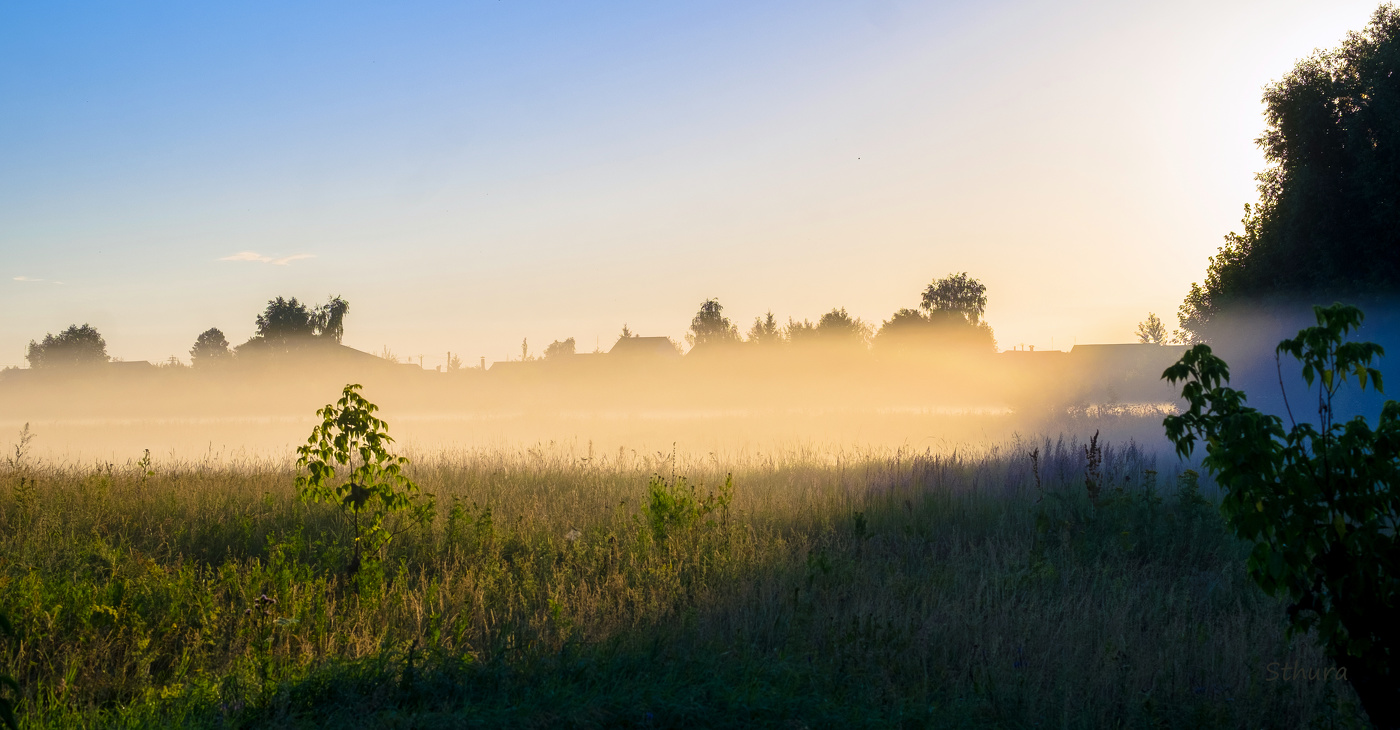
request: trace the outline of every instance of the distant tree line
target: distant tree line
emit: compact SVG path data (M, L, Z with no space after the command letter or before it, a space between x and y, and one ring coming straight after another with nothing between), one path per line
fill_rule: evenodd
M321 306L312 307L293 298L278 297L269 301L263 312L255 317L255 335L238 347L231 347L224 333L219 328L211 328L199 334L189 352L195 367L208 367L232 360L237 356L284 353L316 343L341 343L344 331L344 322L349 309L349 302L336 295ZM42 341L30 341L25 358L33 369L51 369L107 363L109 359L104 338L89 324L74 324L58 334L47 334Z
M339 296L330 297L324 305L312 307L294 297L286 298L280 296L268 301L264 311L255 317L255 334L243 344L231 348L223 332L217 328L210 328L199 335L190 351L194 367L206 367L226 362L237 356L275 355L295 351L317 343L340 343L343 339L345 318L349 311L349 302Z
M986 287L963 272L932 281L923 292L916 309L901 308L878 327L850 315L843 306L822 314L817 321L789 319L781 325L772 311L756 318L744 336L716 298L706 299L692 319L685 339L695 353L734 345L757 346L810 345L885 349L922 347L992 352L997 348L991 327L983 320L987 302ZM205 369L243 358L273 356L342 340L349 303L338 295L317 306L280 296L268 301L265 309L254 318L255 334L245 342L233 347L222 330L214 326L200 333L189 351L194 367ZM44 369L108 362L105 342L95 328L85 324L71 326L57 335L49 334L40 342L31 341L26 355L31 367ZM543 360L558 360L576 354L576 339L553 340L544 350ZM534 360L527 341L521 341L521 360ZM449 370L462 369L461 359L449 355ZM620 340L638 336L624 325ZM382 357L398 360L386 350Z
M986 286L962 272L934 280L924 291L916 309L901 308L877 327L849 314L844 307L835 308L821 315L815 323L789 317L786 324L780 324L772 310L755 319L745 335L741 335L738 326L723 314L724 308L717 299L706 299L693 318L685 338L694 352L741 344L768 347L784 345L822 344L830 346L886 349L924 347L991 352L997 349L993 331L983 319L987 303Z

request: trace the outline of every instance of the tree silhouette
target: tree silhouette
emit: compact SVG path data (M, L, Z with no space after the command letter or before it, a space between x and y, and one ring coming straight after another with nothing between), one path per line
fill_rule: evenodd
M233 353L222 331L217 328L210 328L199 335L190 351L193 367L204 367L224 361L232 357Z
M908 332L921 332L928 329L930 325L930 320L924 313L914 309L901 308L892 315L891 319L883 322L879 332L881 337Z
M881 347L893 344L904 344L912 342L921 342L927 340L937 327L929 316L917 309L901 308L894 313L889 320L884 321L877 332L876 341ZM950 319L943 316L944 321Z
M881 349L935 348L994 352L996 345L992 329L986 322L970 323L962 313L947 311L936 311L925 313L903 307L881 326L875 338L876 346Z
M1138 324L1136 332L1139 343L1146 344L1150 343L1157 344L1165 344L1168 339L1166 327L1158 316L1154 313L1149 312L1147 319Z
M1241 233L1230 233L1209 263L1203 283L1193 284L1177 315L1189 340L1205 339L1211 321L1227 306L1273 298L1327 300L1389 294L1400 287L1400 169L1400 49L1400 10L1383 4L1361 32L1352 32L1338 49L1317 52L1297 63L1292 72L1265 90L1266 130L1257 141L1270 167L1257 176L1259 200L1246 208Z
M319 335L333 340L338 343L342 341L344 329L344 319L349 309L349 303L338 295L329 299L327 303L316 310L316 322Z
M764 345L780 344L783 340L783 332L770 309L763 318L756 317L748 332L747 342Z
M316 317L310 309L294 297L287 299L279 296L269 301L264 311L255 318L256 336L271 347L285 349L315 336L317 327Z
M574 355L576 352L576 345L574 337L562 341L556 340L546 347L544 353L544 357L549 360L560 359Z
M256 334L241 349L246 346L278 352L284 352L296 349L318 340L340 342L344 331L344 320L349 308L348 302L339 296L329 298L326 304L312 308L292 297L284 298L279 296L269 301L263 312L255 318Z
M56 336L50 333L46 334L42 342L29 341L26 358L31 367L37 369L88 365L108 362L109 358L107 354L105 341L95 328L86 323L82 325L72 325Z
M979 323L984 314L987 303L986 287L977 280L969 278L965 271L936 280L927 287L922 297L920 308L928 312L954 312L962 315L971 324Z
M951 348L976 351L996 351L996 342L991 327L982 320L988 300L985 285L962 272L933 281L923 292L918 310L901 308L882 324L875 339L879 348Z
M825 341L830 343L866 345L871 334L871 326L864 322L859 317L852 318L842 306L822 315L816 325L816 334Z
M817 340L817 326L805 318L800 322L789 316L788 324L783 329L785 341L792 344L806 344Z
M740 338L737 327L727 317L723 316L723 306L715 299L707 299L692 320L689 331L686 336L687 343L694 347L705 345L740 342Z

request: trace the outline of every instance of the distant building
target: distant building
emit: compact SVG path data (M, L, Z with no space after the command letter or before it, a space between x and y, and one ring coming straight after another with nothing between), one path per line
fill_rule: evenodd
M150 371L156 369L155 365L148 361L132 361L112 360L107 363L109 368L123 372L127 372Z
M1173 345L1125 343L1123 344L1105 344L1075 345L1070 351L1069 356L1077 365L1129 373L1136 373L1145 369L1156 369L1160 371L1178 360L1188 347L1184 345Z
M1175 400L1180 394L1162 379L1163 372L1181 357L1187 347L1183 345L1131 344L1078 345L1071 349L1067 360L1070 371L1088 388L1091 398L1101 398L1108 401L1149 403Z
M624 337L619 339L607 354L611 356L632 357L653 357L676 358L681 356L672 341L666 337Z
M1039 362L1054 360L1068 356L1069 353L1059 350L1036 350L1032 348L1028 349L1020 349L1004 350L997 354L1011 357Z

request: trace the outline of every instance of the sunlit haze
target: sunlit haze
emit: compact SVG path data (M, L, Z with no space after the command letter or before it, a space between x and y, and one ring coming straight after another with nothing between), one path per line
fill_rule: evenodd
M197 333L215 326L242 343L267 300L280 294L320 302L337 293L351 302L344 343L376 354L384 347L434 367L452 350L470 363L518 358L523 337L537 353L551 340L575 337L581 352L610 347L624 324L640 334L681 338L700 301L714 296L742 328L765 311L802 320L839 307L876 324L917 299L933 278L964 270L988 285L987 317L1002 348L1131 341L1134 325L1152 310L1174 325L1176 306L1255 193L1253 177L1265 164L1252 140L1263 130L1261 90L1299 59L1365 25L1375 2L1271 2L1083 3L579 3L303 4L5 4L0 16L0 366L23 365L26 343L74 323L91 323L123 360L185 359Z

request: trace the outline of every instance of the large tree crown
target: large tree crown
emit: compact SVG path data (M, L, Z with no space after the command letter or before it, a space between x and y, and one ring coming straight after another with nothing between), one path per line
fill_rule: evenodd
M1214 316L1235 303L1275 298L1330 299L1385 294L1400 286L1400 147L1400 43L1400 11L1388 4L1379 8L1363 31L1351 32L1339 48L1313 53L1264 91L1266 130L1257 140L1270 166L1257 176L1259 200L1246 208L1240 232L1227 234L1217 254L1210 259L1204 281L1193 285L1178 313L1181 328L1193 340L1204 339Z

